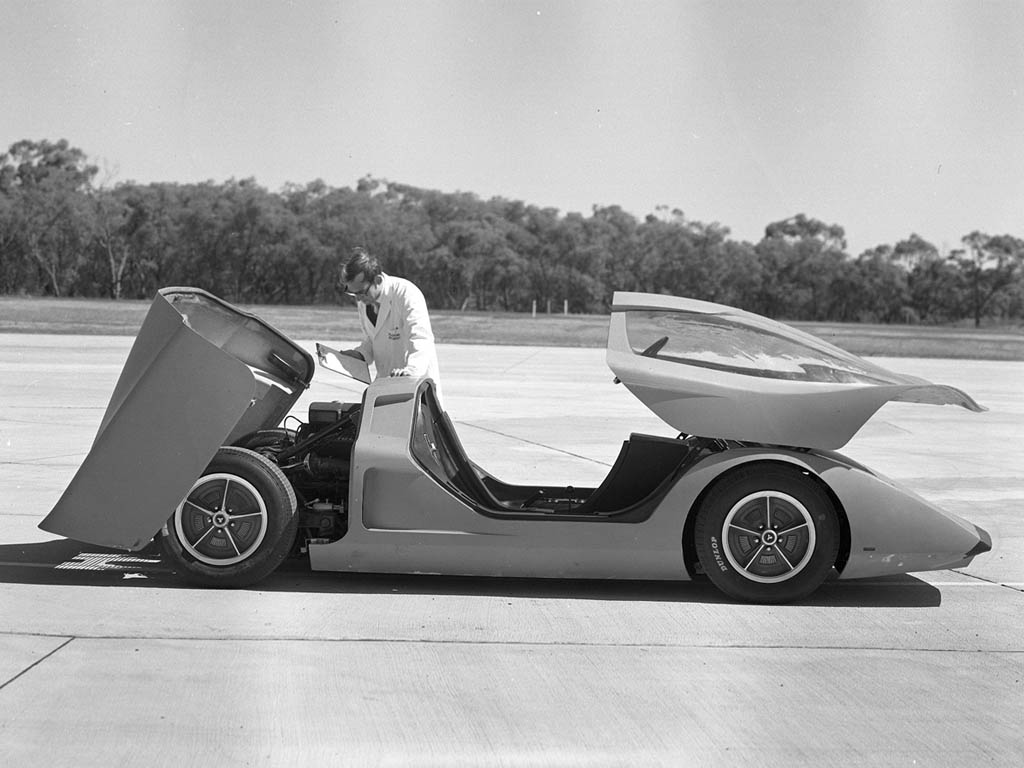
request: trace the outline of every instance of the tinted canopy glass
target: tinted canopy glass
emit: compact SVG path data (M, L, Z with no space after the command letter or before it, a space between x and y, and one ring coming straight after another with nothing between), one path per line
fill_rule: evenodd
M626 312L626 326L630 347L637 355L649 350L648 356L671 362L755 377L800 381L878 384L883 383L905 383L911 377L896 375L793 329L791 334L783 335L770 328L756 326L740 317L681 311L635 311Z

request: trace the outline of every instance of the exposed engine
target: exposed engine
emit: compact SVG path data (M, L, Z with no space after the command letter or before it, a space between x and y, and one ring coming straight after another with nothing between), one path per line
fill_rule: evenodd
M300 518L297 544L302 550L309 542L324 543L340 539L347 531L347 505L352 449L358 431L361 406L356 403L335 402L313 402L309 408L309 419L306 423L290 417L281 428L257 431L242 438L235 445L261 453L279 466L295 490ZM298 421L297 426L290 426L290 421Z

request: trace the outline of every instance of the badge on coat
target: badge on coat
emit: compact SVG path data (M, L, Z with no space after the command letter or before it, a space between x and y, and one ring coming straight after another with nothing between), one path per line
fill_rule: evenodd
M392 341L398 341L401 337L401 332L397 329L393 329L388 332L388 339Z

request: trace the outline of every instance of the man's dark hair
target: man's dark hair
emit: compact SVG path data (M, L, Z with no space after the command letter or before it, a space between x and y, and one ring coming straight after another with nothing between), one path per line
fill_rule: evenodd
M348 260L343 268L341 277L344 282L349 283L362 274L367 282L373 282L383 271L377 258L371 255L367 249L360 246L352 249Z

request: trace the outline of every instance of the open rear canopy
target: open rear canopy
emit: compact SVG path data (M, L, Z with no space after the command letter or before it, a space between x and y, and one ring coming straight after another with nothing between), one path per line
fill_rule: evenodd
M770 444L835 449L845 444L877 409L889 401L958 405L973 411L985 410L962 390L886 370L807 333L761 316L719 304L669 296L621 292L614 294L607 353L608 365L622 382L657 415L675 429L685 433Z

